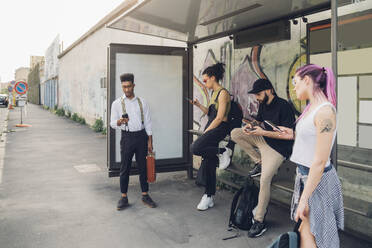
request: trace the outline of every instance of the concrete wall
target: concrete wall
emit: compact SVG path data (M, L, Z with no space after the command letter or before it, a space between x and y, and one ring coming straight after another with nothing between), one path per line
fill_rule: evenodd
M59 61L59 83L58 94L59 102L58 106L73 113L77 113L86 119L87 124L93 124L97 118L101 118L105 121L105 117L107 109L106 102L106 88L101 88L101 79L106 77L107 73L107 48L110 43L135 44L140 45L184 46L184 43L164 39L106 28L101 28L65 55Z
M31 69L35 67L38 63L39 65L39 76L41 80L44 76L44 71L45 61L44 56L30 56L30 67Z

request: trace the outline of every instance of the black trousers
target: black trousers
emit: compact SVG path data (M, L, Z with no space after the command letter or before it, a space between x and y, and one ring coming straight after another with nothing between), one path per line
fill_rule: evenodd
M121 192L126 194L128 190L129 178L132 162L133 157L135 154L136 163L139 170L139 176L141 187L142 192L148 192L147 171L146 162L146 158L148 150L148 138L147 134L144 130L136 132L130 132L122 131L121 136L121 140L120 144L121 150L121 157L120 180L120 186Z
M219 142L223 140L229 132L229 128L227 122L222 122L218 127L211 130L204 134L194 141L190 148L191 152L195 155L200 156L205 160L206 164L206 182L205 193L209 196L215 194L216 188L216 168L219 162L217 155L219 152L219 147L218 149Z

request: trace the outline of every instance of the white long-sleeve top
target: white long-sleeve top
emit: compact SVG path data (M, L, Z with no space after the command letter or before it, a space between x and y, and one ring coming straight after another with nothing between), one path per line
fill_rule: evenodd
M139 131L145 128L147 135L152 135L152 126L149 106L144 99L140 97L141 102L142 102L144 118L144 124L142 124L141 113L140 107L136 95L133 99L129 99L124 95L114 101L111 107L111 118L110 125L113 129L117 129L127 131L125 125L117 126L117 120L119 120L123 114L121 101L124 97L126 111L129 117L128 127L130 132L134 132Z

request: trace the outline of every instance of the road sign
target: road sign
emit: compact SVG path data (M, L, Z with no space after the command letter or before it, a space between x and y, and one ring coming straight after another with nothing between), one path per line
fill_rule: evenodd
M16 84L16 81L13 80L9 83L13 86Z
M17 82L15 86L15 90L18 94L22 95L26 93L28 89L28 87L27 83L23 81L18 81L20 82Z
M10 84L8 87L8 91L11 92L13 91L13 88Z
M24 100L20 100L19 102L18 100L18 106L21 107L25 106L25 101Z

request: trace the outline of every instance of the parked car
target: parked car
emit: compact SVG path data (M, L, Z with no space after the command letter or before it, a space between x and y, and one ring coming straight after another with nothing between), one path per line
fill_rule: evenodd
M3 106L8 107L9 99L8 101L8 96L5 94L0 94L0 105L5 105Z

